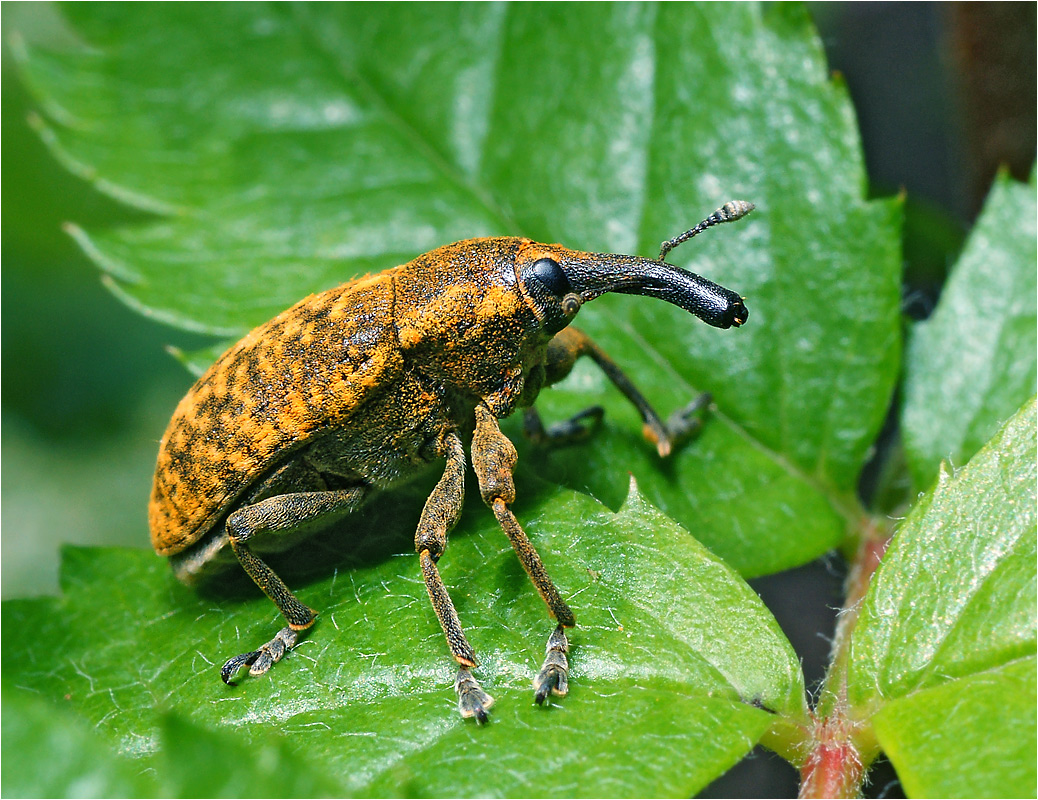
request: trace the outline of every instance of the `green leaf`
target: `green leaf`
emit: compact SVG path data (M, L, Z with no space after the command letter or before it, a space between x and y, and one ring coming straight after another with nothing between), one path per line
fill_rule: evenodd
M631 297L605 297L582 313L580 322L629 373L665 415L707 389L718 405L702 440L662 465L633 432L640 427L616 392L584 371L540 402L546 417L557 418L577 403L606 405L608 434L602 441L539 464L546 475L619 505L631 470L651 499L747 575L803 564L840 541L858 513L854 492L858 473L887 409L899 362L899 205L864 201L865 174L852 110L844 87L830 80L819 43L802 8L740 5L402 5L99 6L71 5L65 13L90 48L75 53L23 49L21 64L47 118L40 131L60 159L110 194L159 215L149 223L109 230L72 230L119 296L146 314L182 327L235 337L306 295L363 272L388 267L448 241L487 234L520 234L588 249L656 254L658 245L732 197L754 200L759 210L744 223L707 234L674 253L672 259L747 295L751 323L739 332L710 330L671 306ZM596 468L573 471L574 457Z
M846 692L853 716L865 717L878 712L876 732L880 744L894 759L899 773L914 775L922 795L945 794L938 786L968 785L978 743L997 728L999 747L1011 738L1006 731L1016 730L1035 713L1033 668L1036 645L1036 556L1038 459L1036 455L1036 404L1032 398L966 466L952 476L943 467L937 483L901 525L873 579L852 636ZM1019 751L1015 742L1005 756L991 762L987 769L1024 769L1009 757ZM1021 687L1016 665L1020 660L1031 665L1030 691L1015 691ZM924 706L930 710L910 727L900 723ZM985 715L994 687L998 687L998 711ZM1034 771L1033 746L1027 753L1028 770ZM998 781L996 792L1015 794Z
M3 694L2 727L2 746L5 768L2 773L2 793L5 798L26 797L126 797L153 796L157 794L154 782L148 779L131 760L117 755L80 715L59 707L60 697L52 702L5 684Z
M167 350L196 378L200 377L210 365L230 347L234 344L234 340L220 340L216 344L196 350L186 351L173 347L168 347Z
M1038 778L1035 764L1038 686L1036 682L1037 660L1030 657L900 698L886 705L874 719L875 731L887 755L895 767L900 781L909 797L1034 797Z
M358 514L353 526L307 548L315 564L297 568L291 580L302 601L322 611L316 629L267 676L227 688L218 679L222 660L268 639L280 624L269 601L250 592L247 602L219 591L200 596L176 582L161 559L139 551L68 549L63 563L63 597L5 602L4 628L33 632L4 643L4 677L49 698L63 698L125 753L150 757L160 746L166 711L254 750L276 733L275 751L304 756L322 776L336 776L338 793L484 796L545 794L552 790L582 796L693 794L735 764L774 723L806 720L803 680L795 653L755 593L732 570L634 492L617 515L587 497L527 480L540 488L518 507L530 535L577 614L579 626L571 635L571 692L548 709L533 705L530 681L540 664L551 622L496 523L474 497L440 565L482 664L476 674L496 700L490 725L480 729L454 710L453 668L412 554L409 531L399 524L423 499L418 490ZM204 759L205 748L183 736L186 757ZM206 794L198 782L183 792Z
M1035 404L1033 398L966 467L953 475L942 469L937 485L924 496L901 525L872 582L852 638L848 694L853 706L862 707L884 698L892 698L1034 654L1036 645L1036 475L1036 437Z
M207 730L176 714L166 713L158 718L156 757L150 759L161 781L161 797L216 797L239 798L329 797L338 795L339 784L320 769L307 754L292 746L282 737L274 735L243 737L237 732Z
M8 765L3 774L4 797L293 797L336 796L339 785L321 773L304 754L289 748L280 736L269 735L248 741L232 730L208 731L174 714L157 714L151 738L141 745L155 749L149 758L140 758L142 749L117 754L106 740L79 715L20 689L5 688L3 703L3 755ZM56 700L70 707L68 700Z
M1038 231L1035 186L1015 182L1005 173L998 177L980 217L930 319L914 327L907 351L902 425L907 459L917 489L922 489L932 482L942 458L964 464L1035 391L1038 368L1036 353Z

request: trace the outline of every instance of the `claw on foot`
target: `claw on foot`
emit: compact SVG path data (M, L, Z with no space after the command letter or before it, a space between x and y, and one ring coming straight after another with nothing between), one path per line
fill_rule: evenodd
M549 638L546 648L546 656L543 666L533 682L536 704L543 704L549 695L564 696L568 693L568 661L566 655L568 651L568 642L563 628L560 624L553 632Z
M260 655L260 651L253 651L238 655L228 660L221 669L221 678L225 684L234 685L240 671L243 667L252 665Z
M697 397L684 407L673 412L667 419L666 426L668 433L673 440L680 441L695 434L702 425L702 412L707 409L712 401L712 395L704 392Z
M682 408L678 409L671 414L664 425L665 431L663 437L656 436L646 425L644 432L647 438L655 444L661 457L666 457L671 453L674 447L682 444L696 436L703 425L702 412L707 409L712 401L712 396L708 393L703 393Z
M487 711L493 704L494 698L485 692L473 676L468 668L462 667L458 673L455 684L455 688L459 698L458 702L459 712L464 719L474 717L479 724L486 724L488 717Z
M244 667L249 666L249 674L253 676L261 675L267 672L273 664L281 660L287 650L296 644L299 638L299 632L287 626L279 631L273 639L261 646L259 650L241 654L228 660L221 669L221 678L227 685L233 685Z
M556 443L564 443L580 441L588 438L601 423L604 416L604 409L600 406L593 406L583 410L567 420L550 425L547 432L548 439Z

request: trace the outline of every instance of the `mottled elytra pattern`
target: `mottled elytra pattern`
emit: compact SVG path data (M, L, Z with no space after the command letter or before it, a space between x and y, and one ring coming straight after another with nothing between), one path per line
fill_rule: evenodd
M161 442L149 510L152 544L161 555L176 553L199 539L226 510L274 460L307 441L317 431L346 424L364 398L395 379L404 365L393 327L382 322L391 317L394 298L393 271L355 281L305 299L247 335L210 367L180 402Z
M665 424L623 373L584 333L566 329L584 303L610 291L651 296L676 304L718 328L742 325L747 315L739 295L660 260L576 251L517 238L469 239L431 251L403 265L309 297L248 334L206 372L178 405L160 446L149 511L153 547L170 558L176 576L187 582L205 580L235 561L278 608L287 624L267 643L226 660L219 674L231 684L245 667L255 676L269 671L315 622L319 612L302 603L261 556L296 544L300 538L353 512L378 491L415 476L437 460L447 463L417 522L415 547L427 592L459 671L455 684L460 714L484 723L493 700L469 671L479 665L437 567L462 508L467 462L463 437L471 436L470 460L483 496L557 624L534 684L536 702L567 693L569 644L563 629L576 621L511 508L516 496L512 475L517 453L497 422L522 407L539 440L571 439L585 431L586 413L559 427L544 428L531 407L542 387L566 377L577 358L589 354L638 410L661 457L694 428L683 413L675 425ZM683 237L722 220L717 214Z

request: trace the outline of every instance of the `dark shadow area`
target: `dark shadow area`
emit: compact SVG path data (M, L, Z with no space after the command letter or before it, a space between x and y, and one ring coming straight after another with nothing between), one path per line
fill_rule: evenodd
M260 553L264 559L293 590L300 589L312 582L326 578L336 571L345 571L379 563L393 557L403 556L411 561L416 579L421 575L414 544L416 531L424 505L442 471L442 464L433 464L430 470L409 483L390 491L373 494L370 500L348 517L333 523L280 553ZM235 561L229 560L224 572L196 588L205 596L217 599L241 600L257 596L261 593ZM444 559L451 559L451 542L461 540L482 520L496 525L492 513L482 501L475 476L470 469L466 476L466 492L464 509L457 525L449 534ZM516 475L518 497L512 508L521 524L528 518L542 493L554 491L556 486L540 479L530 471L519 468ZM525 583L526 578L517 559L514 564L517 577ZM502 531L501 540L503 546L507 545L507 539Z
M891 800L897 800L907 796L899 781L894 767L886 757L881 756L870 768L863 789L863 797L868 798L881 798Z
M748 581L774 616L800 658L807 688L810 697L818 689L825 675L838 612L842 602L842 588L846 565L838 555L829 554L804 566Z
M738 764L703 790L697 797L702 798L785 798L796 797L799 784L799 774L790 764L781 757L761 746L757 746Z

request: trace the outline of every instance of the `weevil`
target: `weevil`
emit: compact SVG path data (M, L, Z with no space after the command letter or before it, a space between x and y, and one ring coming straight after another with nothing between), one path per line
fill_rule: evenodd
M733 200L684 234L662 243L659 259L583 252L515 237L469 239L435 249L405 264L308 297L246 335L204 373L178 405L160 444L149 508L151 541L158 554L168 557L177 578L191 584L237 563L280 610L287 624L259 648L230 658L220 670L224 682L233 683L248 666L250 675L267 673L315 622L318 612L301 603L260 555L283 550L350 513L379 492L409 480L438 461L446 464L419 517L414 544L424 583L458 670L455 685L461 715L485 722L492 700L471 673L478 663L437 567L462 506L467 462L462 435L471 437L471 462L483 500L492 511L556 623L548 639L544 664L533 681L535 702L568 692L567 633L576 621L513 512L516 450L497 422L522 408L526 432L548 442L582 435L601 413L597 409L545 428L533 406L540 390L565 378L579 357L590 356L639 411L646 435L662 456L695 425L689 414L677 414L665 424L620 368L583 332L569 326L584 303L608 292L653 296L678 306L719 329L743 325L748 315L740 295L665 261L669 251L707 228L745 216L754 206Z

